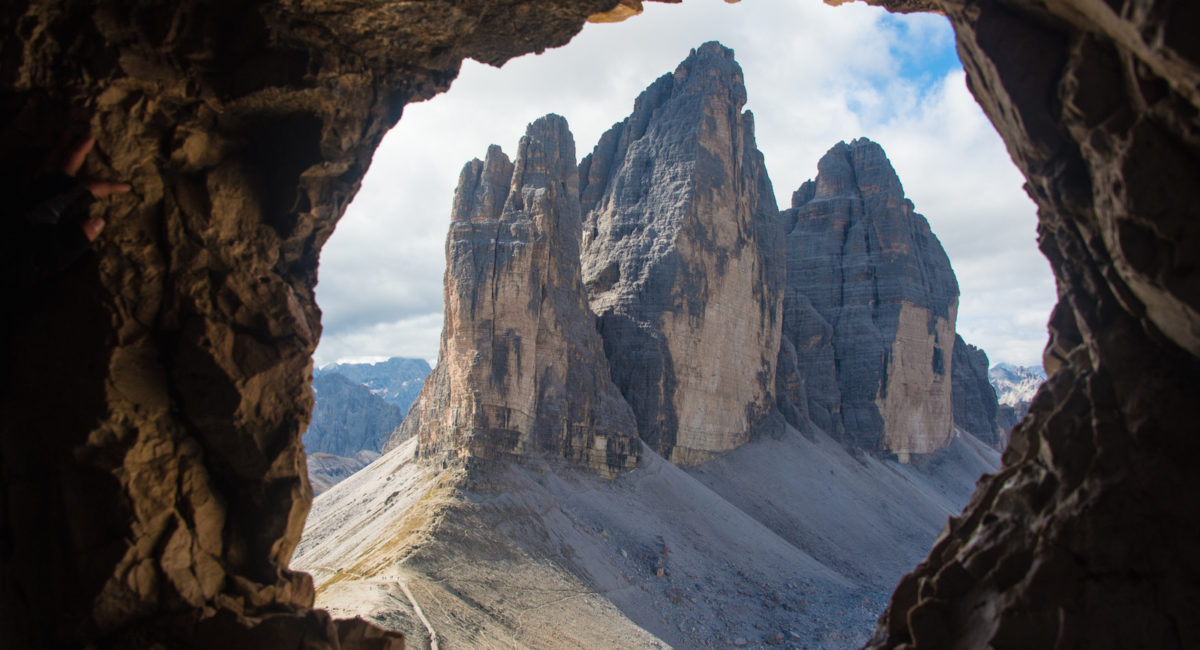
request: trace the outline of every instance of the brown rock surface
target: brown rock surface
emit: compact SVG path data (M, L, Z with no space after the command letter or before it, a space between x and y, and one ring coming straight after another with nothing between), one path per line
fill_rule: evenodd
M437 366L389 447L417 434L420 455L439 459L520 457L531 454L552 454L609 475L636 465L640 450L633 414L609 378L603 347L588 305L579 265L580 215L578 172L573 138L563 117L551 114L529 125L513 164L495 144L489 150L485 161L475 160L464 166L453 202L444 289L445 317Z
M1200 623L1193 613L1200 598L1200 570L1194 550L1200 546L1200 490L1193 478L1200 451L1195 422L1200 421L1197 311L1200 306L1200 208L1192 195L1200 170L1200 51L1193 33L1200 23L1200 4L1182 2L1073 0L1056 2L945 0L939 3L954 25L970 88L1001 133L1039 208L1039 242L1057 277L1060 300L1050 321L1051 339L1043 362L1051 377L1036 396L1024 421L1012 432L1001 472L981 483L965 513L949 525L929 558L899 585L871 648L993 647L998 648L1183 648L1200 646Z

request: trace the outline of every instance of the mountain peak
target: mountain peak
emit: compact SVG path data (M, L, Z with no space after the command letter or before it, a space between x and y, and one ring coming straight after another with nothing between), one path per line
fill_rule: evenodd
M691 50L688 58L684 61L683 66L695 59L716 58L720 58L732 61L735 59L734 50L723 45L717 41L709 41Z
M820 160L818 177L803 184L793 197L793 208L782 212L788 245L784 335L791 339L799 364L790 383L810 385L806 391L794 391L794 400L820 427L844 432L866 449L885 449L902 455L932 452L948 443L952 434L951 385L947 372L952 358L959 289L949 259L925 219L914 211L882 146L865 138L835 144Z
M584 215L582 255L583 275L612 366L612 376L637 415L639 434L655 451L680 465L693 465L742 444L771 412L774 369L779 343L779 310L783 277L775 220L778 212L749 114L741 110L747 100L742 73L730 49L712 41L694 49L672 74L659 78L636 100L633 114L607 132L580 167Z
M741 110L747 100L742 69L734 57L734 51L715 41L711 41L691 50L689 55L676 69L673 74L663 78L673 80L674 94L691 93L727 97L736 110ZM647 92L654 89L653 84Z
M465 165L454 200L454 212L446 244L445 313L438 363L401 429L392 437L388 450L415 433L421 457L486 461L505 458L558 457L608 476L635 466L640 454L633 415L611 382L579 272L580 207L574 141L564 117L549 114L529 124L512 162L497 149L489 149L487 164L476 160Z

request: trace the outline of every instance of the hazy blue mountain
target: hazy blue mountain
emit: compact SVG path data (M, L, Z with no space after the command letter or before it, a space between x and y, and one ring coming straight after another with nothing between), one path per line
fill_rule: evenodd
M338 373L325 372L319 375L312 381L315 398L312 420L302 439L309 454L320 452L343 457L352 457L362 450L379 451L394 429L403 421L405 413L399 406L389 403L363 385Z
M352 363L334 364L315 370L314 374L316 378L329 373L338 374L366 386L370 391L384 400L399 407L405 413L422 388L425 378L431 371L429 364L423 359L394 357L385 361L376 363Z

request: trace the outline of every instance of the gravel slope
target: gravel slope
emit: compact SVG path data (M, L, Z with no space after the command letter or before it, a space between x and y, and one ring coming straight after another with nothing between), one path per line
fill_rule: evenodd
M959 435L950 447L918 464L904 465L849 452L822 434L809 438L790 430L781 437L754 441L709 463L684 471L646 449L642 466L610 482L548 460L500 466L479 481L413 461L414 442L405 443L317 499L292 567L312 571L318 586L318 604L339 616L360 615L408 633L410 647L430 647L430 634L403 587L415 598L443 648L654 648L759 647L854 648L868 637L892 587L928 550L940 529L966 502L979 473L997 468L999 454L968 435Z

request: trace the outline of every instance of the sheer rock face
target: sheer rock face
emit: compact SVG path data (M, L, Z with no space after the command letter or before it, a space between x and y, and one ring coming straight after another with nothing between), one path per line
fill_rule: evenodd
M799 361L795 374L804 385L805 403L796 405L818 424L827 424L862 448L907 454L932 452L948 443L952 434L951 370L958 289L949 260L924 217L914 212L881 146L861 138L834 146L819 162L817 179L805 183L793 196L793 207L781 214L787 249L787 285L784 329Z
M996 448L1002 448L1007 439L1007 429L1002 428L999 418L999 406L996 393L988 378L989 362L985 351L968 343L956 334L951 368L954 425L971 433L984 442Z
M465 166L455 195L447 251L444 297L445 319L437 366L393 443L417 434L421 456L488 459L552 453L608 476L636 465L639 451L633 414L612 382L581 279L579 257L580 223L579 187L574 142L563 117L551 115L532 123L521 141L515 165L494 145L484 161L475 160Z
M614 380L635 410L640 436L655 449L678 465L696 464L746 441L752 429L774 409L775 371L780 337L783 270L774 220L777 209L762 157L755 144L752 116L740 110L747 100L742 75L731 50L711 42L695 50L674 72L657 80L636 100L633 114L605 134L580 167L583 208L583 275L603 337Z

